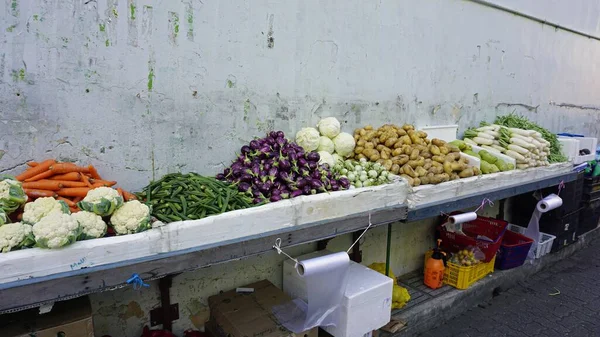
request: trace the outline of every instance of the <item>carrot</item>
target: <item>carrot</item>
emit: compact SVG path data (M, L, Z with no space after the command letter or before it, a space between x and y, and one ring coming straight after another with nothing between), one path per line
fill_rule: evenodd
M91 165L89 165L88 168L89 168L89 172L92 178L97 179L102 179L98 173L95 167Z
M32 198L47 197L53 197L56 195L54 191L45 190L33 189L24 189L25 193L30 197Z
M73 202L77 204L79 201L83 200L83 198L81 197L74 197L73 200Z
M33 182L51 177L54 173L52 171L48 170L46 171L45 171L32 177L28 178L23 181L27 182Z
M48 160L44 161L36 166L29 169L19 175L18 174L15 178L19 181L23 181L29 178L33 177L46 171L53 165L57 162L56 161L51 159Z
M88 187L77 187L73 188L63 188L56 192L59 196L68 197L84 197L88 194L87 193L92 189Z
M80 181L81 179L81 174L78 172L72 172L68 173L59 175L56 175L50 178L52 180L74 181Z
M94 186L98 185L101 186L111 187L117 184L117 182L115 181L109 181L98 179L90 179L90 183L91 181Z
M87 186L91 188L92 187L93 187L91 183L90 182L89 178L85 175L81 175L81 181L85 183L86 185Z
M127 191L123 190L123 194L125 201L137 200L137 197L133 194Z
M37 162L28 162L27 165L31 167L34 167L39 165L39 163Z
M61 200L65 202L69 207L76 207L76 203L75 203L71 200L67 198L61 197L60 196L55 198L58 200Z
M71 207L69 208L71 213L76 213L80 211L80 209L76 207Z
M120 188L116 188L117 191L122 198L124 198L123 194L123 190L119 187Z
M54 172L54 174L61 174L73 172L89 172L89 168L85 167L80 167L72 163L57 163L50 166L49 169L50 170Z
M61 181L45 180L40 180L38 181L26 182L22 183L22 187L28 189L33 189L48 190L55 191L60 189L64 186L59 182Z
M56 180L58 182L63 186L61 187L85 187L89 186L85 183L80 181L68 181ZM51 180L54 181L56 181L55 180Z

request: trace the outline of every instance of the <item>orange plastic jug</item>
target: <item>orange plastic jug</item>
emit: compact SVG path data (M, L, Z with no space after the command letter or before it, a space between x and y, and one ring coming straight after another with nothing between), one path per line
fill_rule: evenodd
M445 253L440 250L439 247L441 240L438 240L438 247L434 251L431 257L426 261L424 275L424 284L429 287L433 289L437 289L443 286L443 280L445 269L446 257Z

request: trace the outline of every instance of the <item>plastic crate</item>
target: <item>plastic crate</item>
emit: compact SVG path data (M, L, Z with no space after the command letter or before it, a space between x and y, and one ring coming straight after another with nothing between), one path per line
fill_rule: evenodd
M551 252L555 252L559 251L565 247L577 241L578 239L577 235L576 230L573 230L563 234L557 237L554 241L552 247Z
M494 266L496 259L496 255L488 262L483 262L473 266L461 266L448 262L445 269L443 282L458 289L464 290L470 287L474 283L494 271ZM425 263L432 254L434 252L431 250L425 253Z
M598 227L598 225L600 218L600 199L596 199L589 202L585 202L580 214L580 220L579 225L577 229L577 234L578 236L586 233Z
M534 257L537 259L547 254L551 251L553 243L557 236L541 232L537 243L533 248L534 250ZM525 232L526 228L513 224L508 224L508 230L522 234L526 233Z
M558 237L564 234L576 232L579 224L580 218L580 214L581 208L558 219L554 218L547 218L544 213L540 220L540 231L553 235Z
M442 250L453 253L470 246L477 246L485 255L484 262L490 262L495 256L502 242L502 239L508 224L506 221L483 217L478 217L476 220L462 224L462 230L466 235L459 234L454 232L448 232L443 225L438 227L439 235L442 241L441 246ZM492 240L477 239L477 236L484 236Z
M534 240L523 235L509 230L504 235L502 244L497 254L495 267L502 270L511 269L523 265L527 257Z

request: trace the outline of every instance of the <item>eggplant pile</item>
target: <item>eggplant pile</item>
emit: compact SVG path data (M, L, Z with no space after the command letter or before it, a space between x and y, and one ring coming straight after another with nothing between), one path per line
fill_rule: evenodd
M233 163L221 173L216 176L217 179L237 184L238 190L252 196L254 205L266 202L274 202L303 195L308 195L331 191L344 190L350 188L350 181L346 178L332 172L327 164L319 164L320 155L316 152L305 152L303 148L297 144L288 140L282 131L272 131L264 138L252 140L249 144L241 147L241 153Z

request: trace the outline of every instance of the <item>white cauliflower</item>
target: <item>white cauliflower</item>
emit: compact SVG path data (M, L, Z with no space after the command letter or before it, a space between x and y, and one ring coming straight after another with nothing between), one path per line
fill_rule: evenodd
M339 121L334 117L329 117L322 119L317 125L317 126L321 135L327 137L331 139L335 137L340 133L341 125Z
M8 217L4 209L0 208L0 226L1 226L8 222Z
M18 222L4 225L5 226L0 227L0 252L7 252L24 247L32 246L35 242L32 233L32 226Z
M320 142L320 136L319 132L314 128L306 127L308 128L303 128L299 131L296 134L295 140L297 144L301 146L304 150L308 152L316 150L319 146Z
M141 232L151 228L150 219L150 208L146 205L136 200L128 201L121 207L114 212L110 219L110 221L117 235L131 234Z
M33 233L38 247L56 249L67 245L76 241L80 233L80 226L77 220L71 215L58 212L55 212L43 218L33 226Z
M106 234L107 226L100 216L94 213L86 211L82 211L72 214L72 217L77 220L81 228L80 240L84 240L98 238L102 237Z
M89 191L84 199L78 203L78 207L82 210L91 212L101 216L109 216L118 208L123 204L123 199L115 189L107 187L99 187Z
M27 201L27 195L25 194L20 182L10 177L6 176L0 176L0 206L5 212L10 214Z
M23 222L27 223L32 225L38 222L43 218L53 213L58 213L71 214L68 205L64 201L60 201L55 199L51 197L43 197L37 199L33 202L25 204L23 216Z

